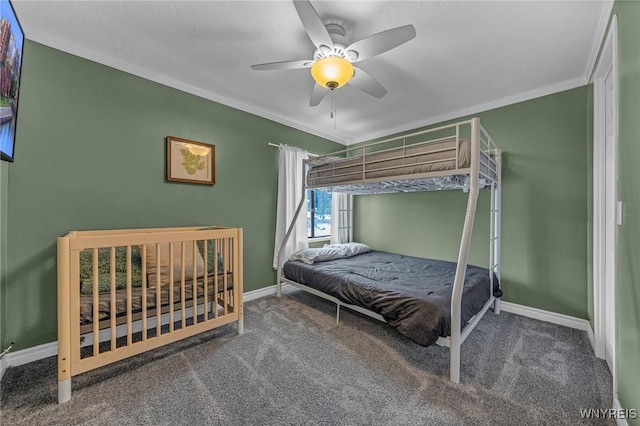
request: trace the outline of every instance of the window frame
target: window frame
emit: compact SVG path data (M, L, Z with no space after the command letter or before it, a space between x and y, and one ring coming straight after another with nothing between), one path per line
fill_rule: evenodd
M319 236L315 235L315 226L316 220L315 216L316 212L315 201L315 190L311 189L307 189L308 193L308 198L309 202L307 211L310 212L310 219L307 225L307 238L312 241L330 240L331 236L331 227L329 227L328 235ZM329 210L332 210L332 206L331 205ZM331 215L333 216L333 212L331 211Z

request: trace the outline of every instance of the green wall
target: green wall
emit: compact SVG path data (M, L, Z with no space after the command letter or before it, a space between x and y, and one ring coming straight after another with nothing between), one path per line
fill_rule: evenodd
M6 247L7 212L8 200L8 170L9 164L6 162L0 161L0 347L1 345L0 352L4 349L4 339L3 316L5 304L5 299L3 289L3 285L6 279L6 256L7 252Z
M275 274L271 267L275 224L278 150L266 145L270 141L290 144L320 153L338 149L340 145L265 119L243 112L28 41L25 47L16 162L7 166L11 189L8 193L7 274L0 289L3 296L2 316L3 344L13 339L17 340L16 350L56 340L56 238L72 230L176 226L210 224L244 228L245 292L275 284ZM165 182L165 138L168 134L216 145L216 186Z
M503 300L581 318L587 318L587 95L587 86L476 114L503 152L502 225L502 270ZM449 260L457 259L467 199L467 195L460 190L422 193L378 195L356 197L355 212L355 239L383 250ZM470 263L488 266L489 191L481 191L470 254Z
M640 157L640 1L616 1L613 12L618 18L619 112L619 199L624 202L623 225L618 228L618 242L617 323L618 387L619 399L623 408L640 410L640 184L640 168L638 164ZM629 425L640 425L640 418L628 419Z

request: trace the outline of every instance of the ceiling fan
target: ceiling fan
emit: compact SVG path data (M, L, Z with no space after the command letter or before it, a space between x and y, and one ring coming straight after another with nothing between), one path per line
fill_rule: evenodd
M310 100L310 106L317 106L327 93L346 84L349 84L376 98L381 98L388 92L379 82L364 70L352 64L365 60L394 48L412 39L417 35L413 25L401 26L368 36L345 47L344 42L345 29L338 23L332 23L324 24L316 11L308 0L293 0L294 6L307 33L316 48L312 59L275 62L253 65L252 70L276 70L310 68L311 74L315 81Z

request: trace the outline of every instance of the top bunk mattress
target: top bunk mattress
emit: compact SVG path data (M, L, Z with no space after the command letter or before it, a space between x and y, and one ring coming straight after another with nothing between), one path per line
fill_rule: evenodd
M349 258L320 262L311 265L298 261L287 261L282 269L286 278L315 289L338 299L345 303L362 307L383 316L385 320L402 334L424 347L435 343L440 336L445 337L450 336L451 294L455 275L456 263L401 255L378 251L374 251ZM490 277L488 269L469 265L466 272L461 307L461 314L463 326L482 309L490 297ZM498 280L494 278L494 292L499 290Z
M470 141L461 139L458 144L455 137L434 143L424 143L400 147L346 158L324 157L309 161L308 187L324 187L359 182L371 179L408 176L419 174L469 168L470 162Z

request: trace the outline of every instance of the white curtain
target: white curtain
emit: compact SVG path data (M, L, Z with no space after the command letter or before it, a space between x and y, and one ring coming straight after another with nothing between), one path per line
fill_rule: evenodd
M340 244L349 242L349 230L350 226L349 219L349 205L348 207L349 198L348 194L333 192L332 197L331 224L331 233L330 244Z
M298 148L280 145L279 154L278 195L276 229L273 262L274 269L278 268L278 252L289 227L293 221L296 209L301 198L304 184L303 179L303 160L308 159L308 153ZM308 248L307 213L306 202L297 219L292 232L284 248L282 256L282 264L286 261L293 252Z

